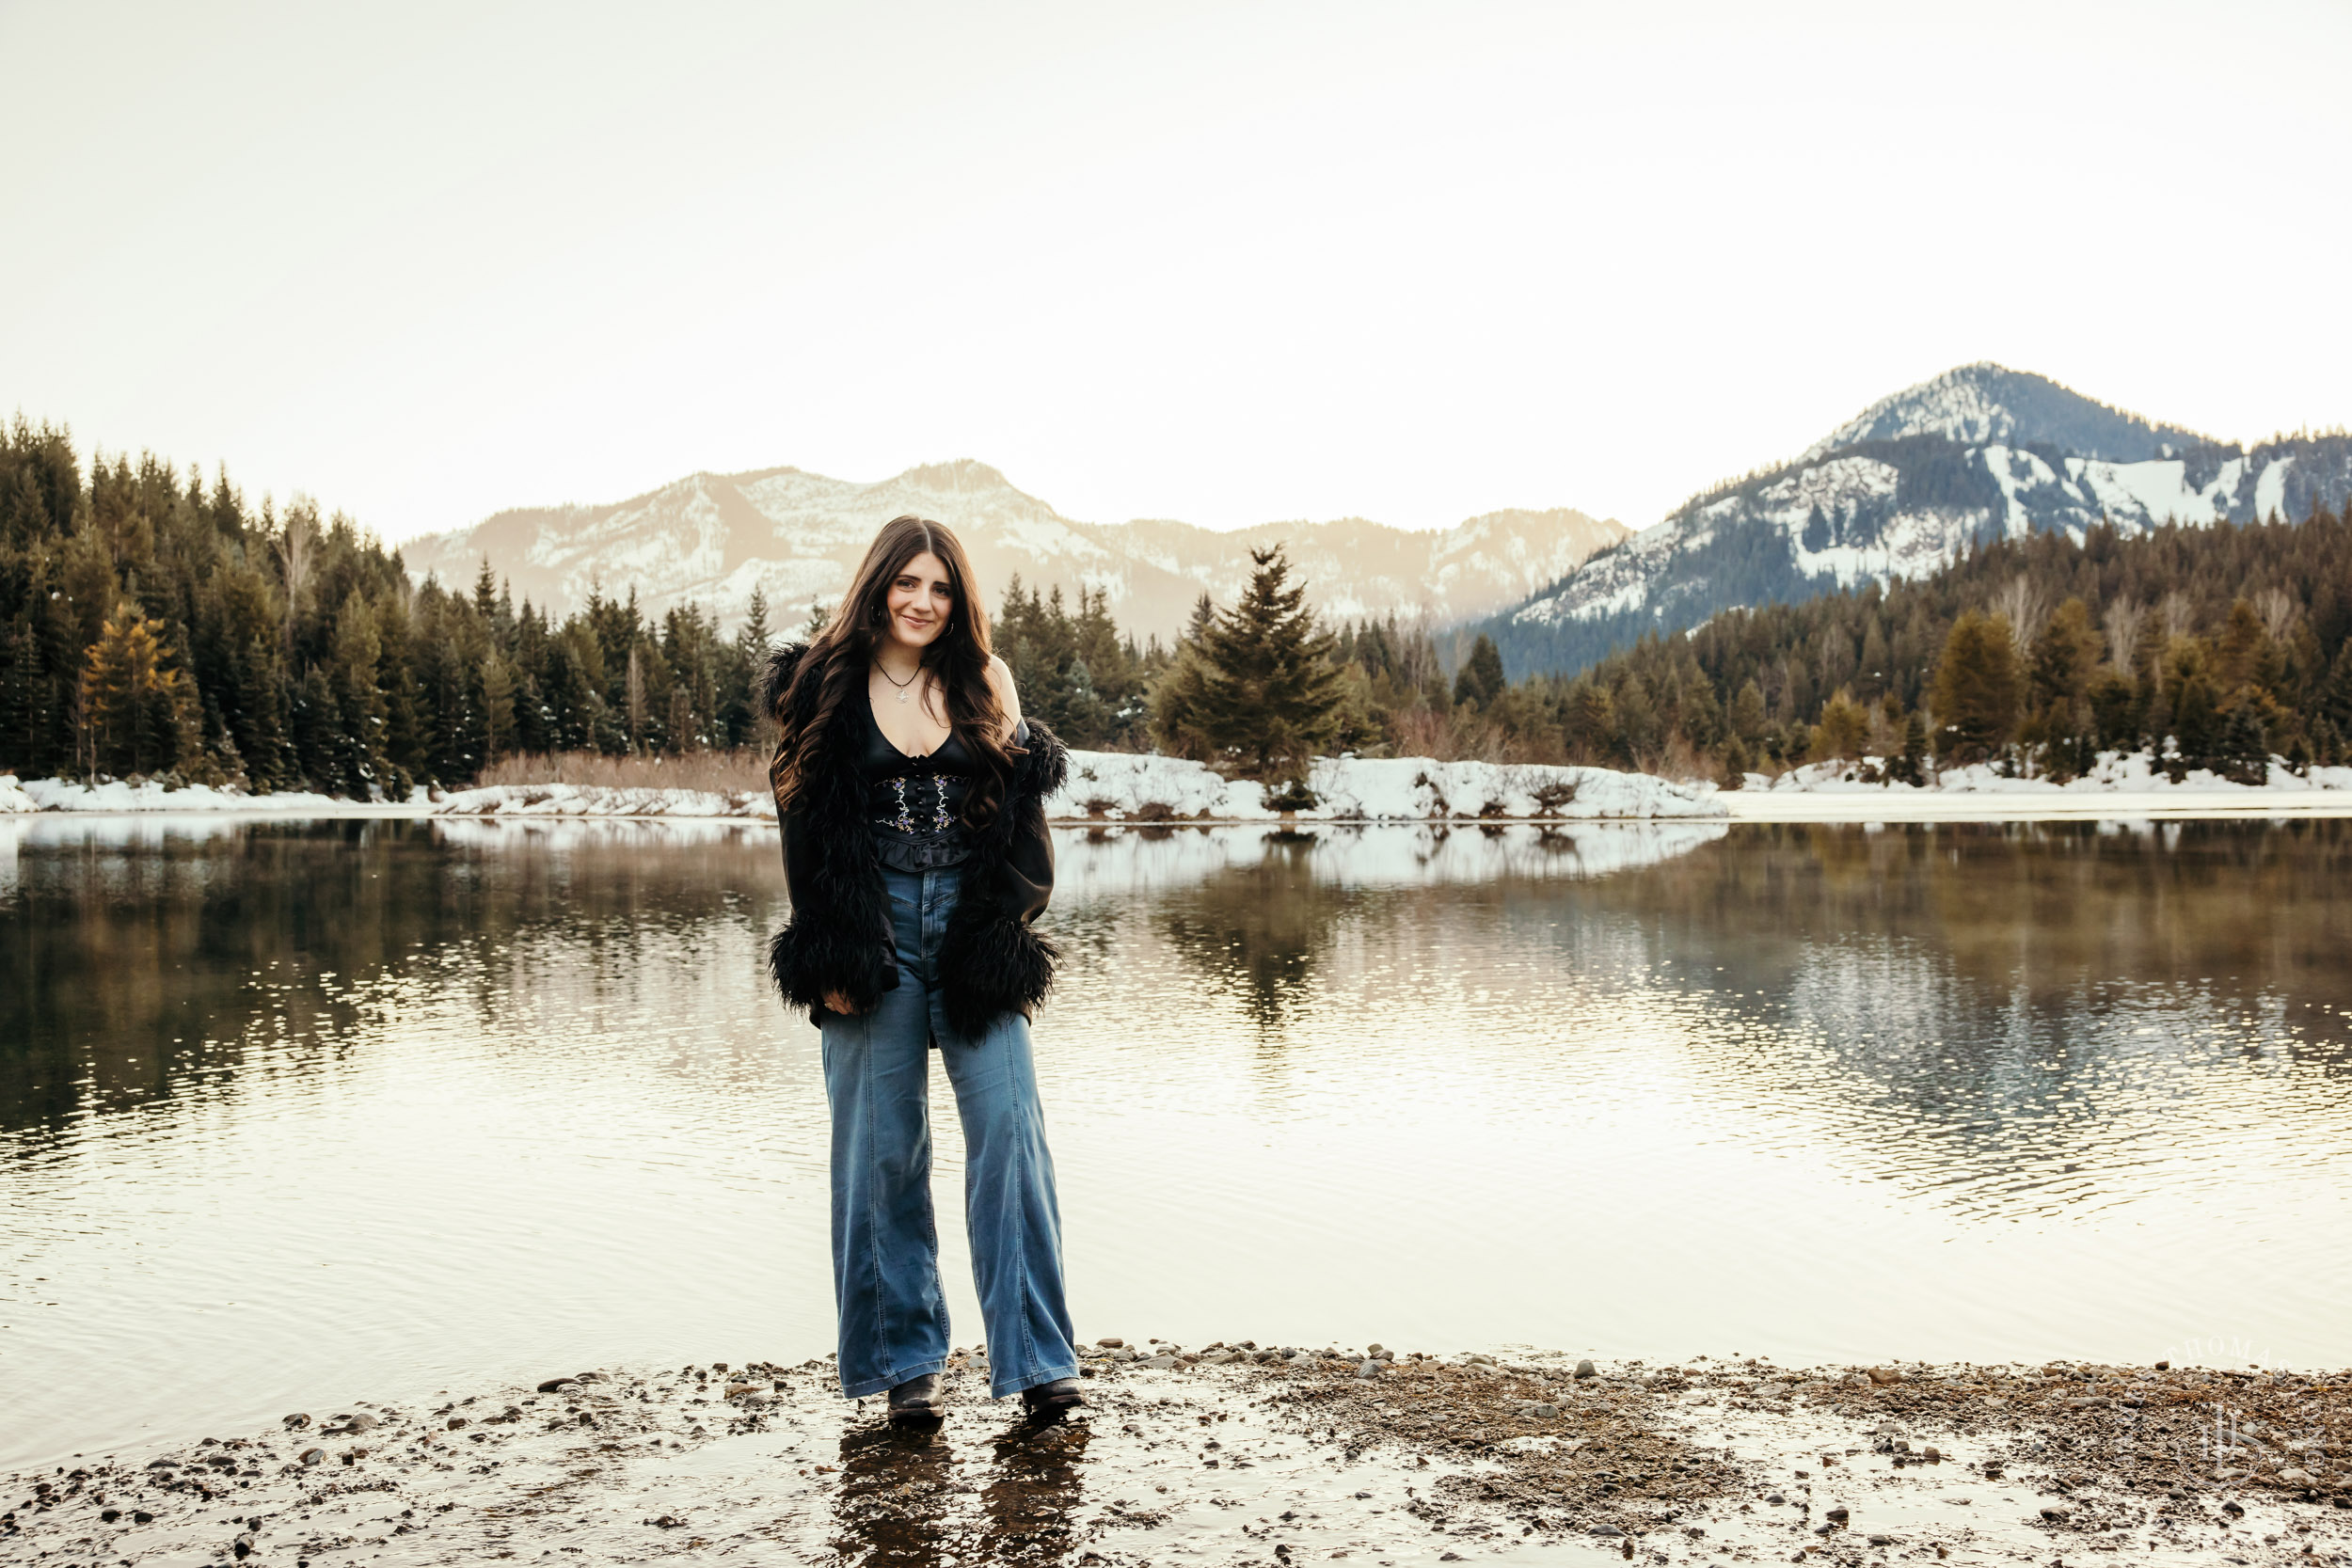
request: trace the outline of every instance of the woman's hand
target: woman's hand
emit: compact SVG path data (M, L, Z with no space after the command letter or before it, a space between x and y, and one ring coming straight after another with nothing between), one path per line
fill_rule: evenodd
M846 994L836 990L828 990L822 994L824 1005L828 1010L842 1016L857 1016L861 1010L852 1006L850 1000Z

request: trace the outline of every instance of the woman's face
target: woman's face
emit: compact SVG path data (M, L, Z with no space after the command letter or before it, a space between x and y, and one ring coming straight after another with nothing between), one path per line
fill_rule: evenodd
M886 600L887 635L893 641L911 649L921 650L936 640L955 610L954 594L945 564L933 554L926 551L909 560L889 585Z

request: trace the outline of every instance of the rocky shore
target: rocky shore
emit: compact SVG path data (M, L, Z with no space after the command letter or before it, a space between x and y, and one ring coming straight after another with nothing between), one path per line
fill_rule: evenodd
M276 1428L134 1453L87 1455L7 1480L0 1560L61 1565L458 1564L501 1560L966 1565L997 1562L1131 1568L1166 1561L1234 1564L1642 1561L2313 1563L2352 1562L2352 1374L2087 1365L1785 1369L1758 1359L1602 1364L1543 1352L1434 1355L1391 1349L1104 1341L1087 1349L1089 1408L1058 1426L1025 1425L1016 1401L988 1401L979 1352L957 1357L946 1420L934 1432L892 1432L877 1401L840 1401L828 1362L580 1372L405 1404L290 1414Z

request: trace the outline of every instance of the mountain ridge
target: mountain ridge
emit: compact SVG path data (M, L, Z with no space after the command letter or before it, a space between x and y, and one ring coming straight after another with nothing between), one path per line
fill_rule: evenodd
M2316 505L2339 509L2352 495L2352 436L2281 436L2249 449L2115 409L2039 375L1984 361L1960 367L1874 403L1796 458L1708 488L1616 548L1598 552L1524 602L1482 623L1513 673L1576 672L1645 634L1687 629L1729 608L1805 600L1861 581L1919 576L1983 540L2060 531L2079 541L2104 521L2128 536L2172 522L2209 527L2277 515L2300 519Z
M1013 575L1039 592L1101 591L1120 627L1137 636L1173 636L1202 592L1230 603L1248 578L1248 548L1280 539L1322 613L1342 620L1393 614L1445 625L1480 617L1513 604L1630 529L1570 508L1497 510L1440 530L1407 530L1361 518L1263 523L1223 532L1168 518L1100 524L1070 518L977 458L919 465L878 482L841 481L787 465L724 474L702 470L618 502L502 509L469 528L421 537L401 546L412 578L469 582L485 556L518 594L562 613L583 603L590 591L635 592L651 614L691 600L727 619L740 618L755 588L766 594L781 630L813 603L829 603L843 592L875 527L902 512L932 516L956 528L990 592L1001 593Z

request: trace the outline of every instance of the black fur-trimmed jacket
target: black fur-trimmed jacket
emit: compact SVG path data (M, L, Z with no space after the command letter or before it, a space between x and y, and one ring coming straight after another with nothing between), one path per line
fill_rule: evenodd
M836 711L802 792L780 824L791 916L769 945L771 974L784 997L821 1020L826 991L838 991L863 1013L899 984L887 897L868 816L868 789L856 766L857 715L845 705ZM1031 923L1050 898L1055 865L1043 802L1064 782L1067 750L1042 724L1028 719L1003 804L986 826L974 832L958 900L944 934L939 963L945 1015L954 1035L974 1039L1005 1011L1029 1013L1050 990L1057 950ZM777 712L806 643L795 643L772 654L762 683L765 705L790 731L813 717L815 693L803 691L799 713Z

